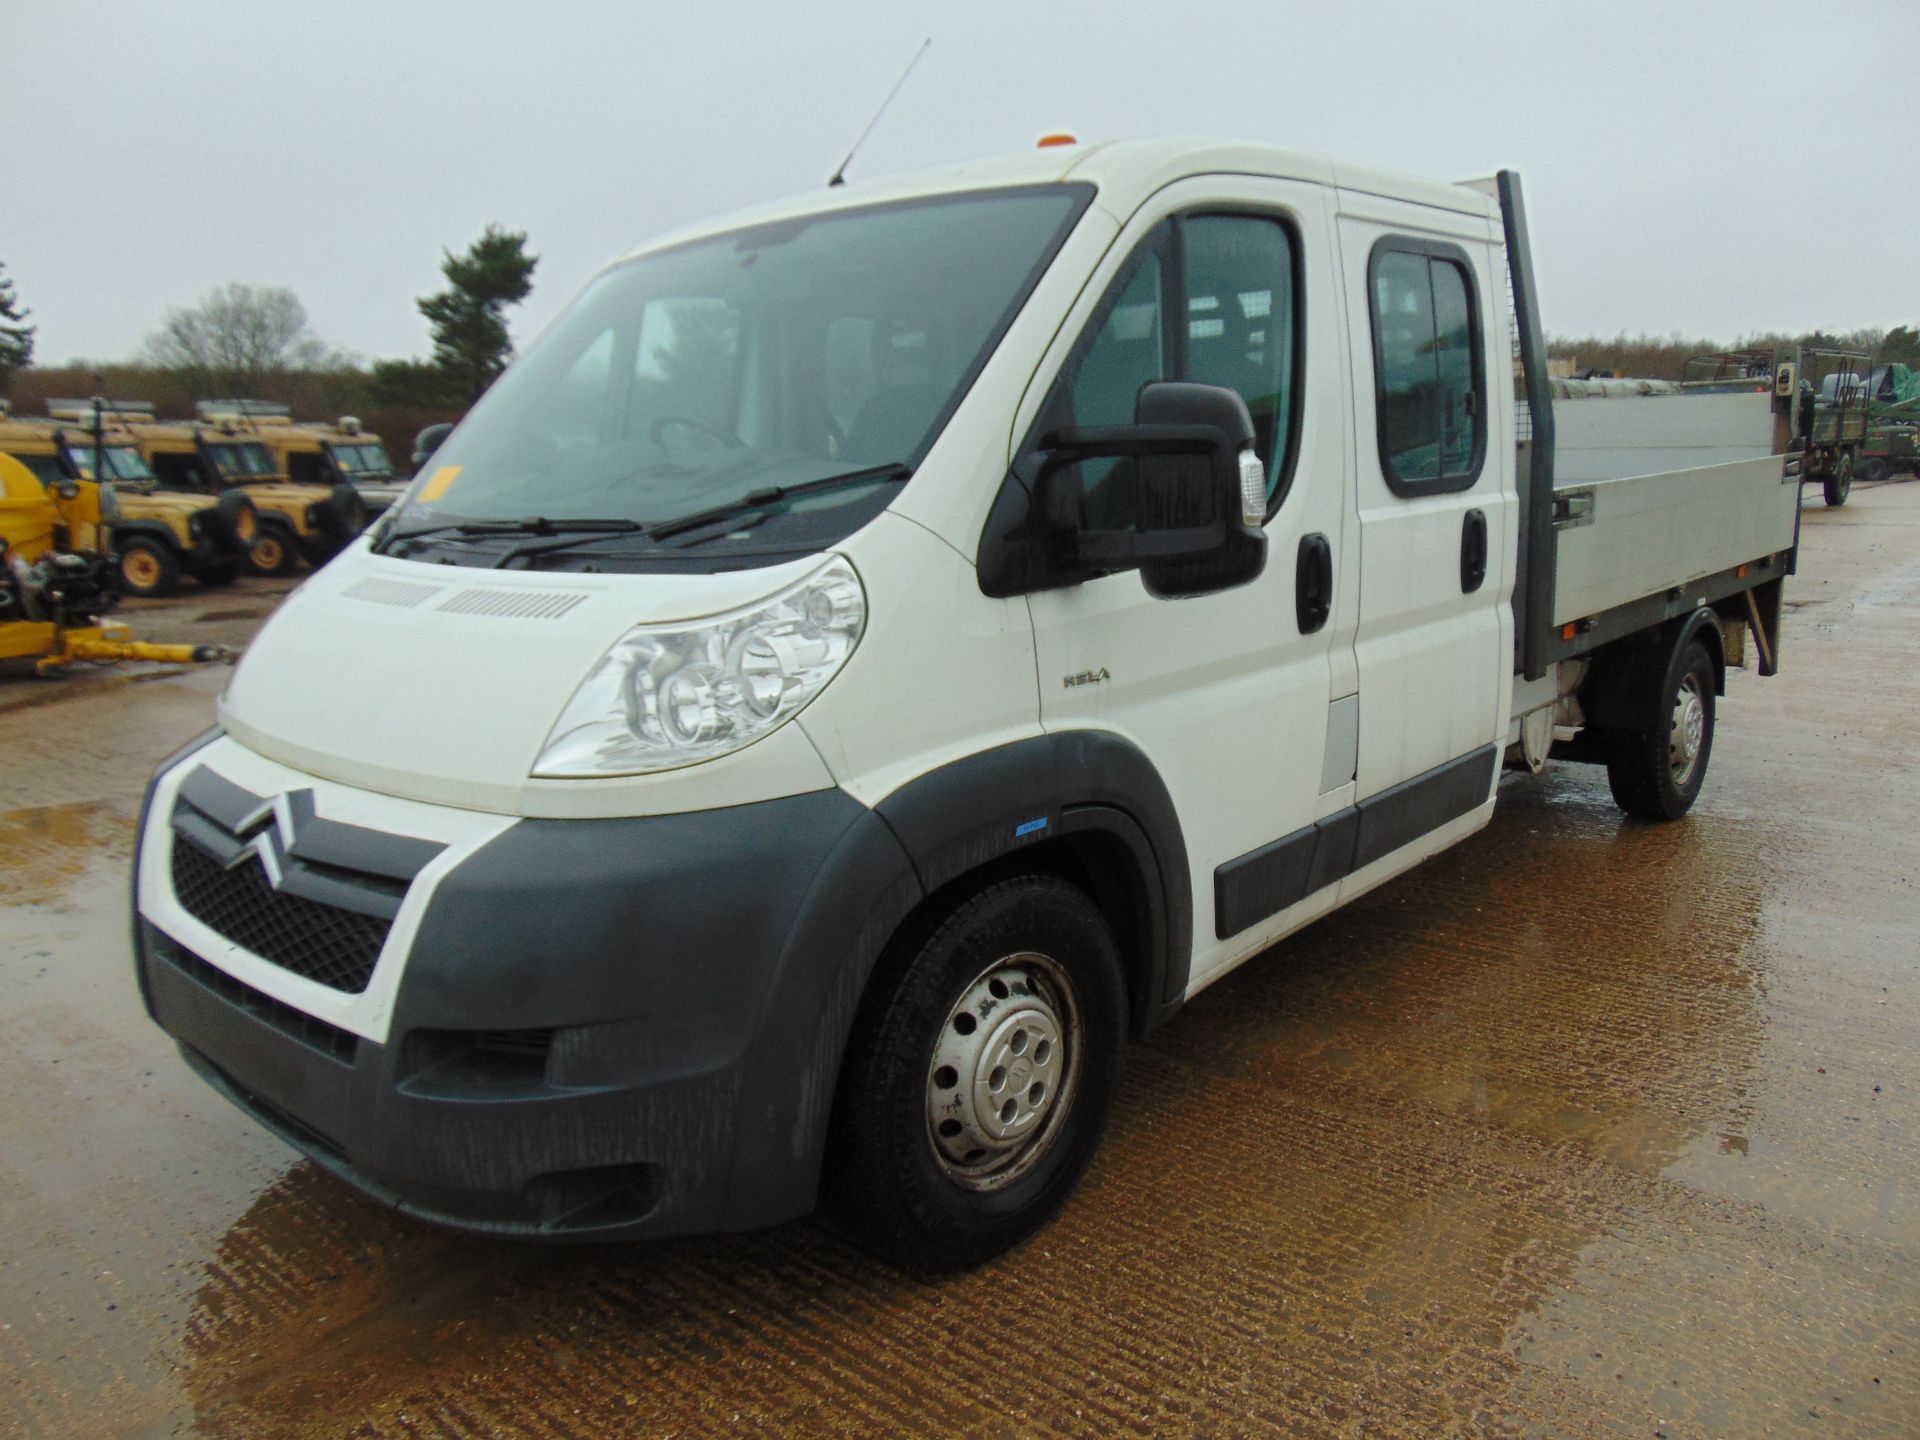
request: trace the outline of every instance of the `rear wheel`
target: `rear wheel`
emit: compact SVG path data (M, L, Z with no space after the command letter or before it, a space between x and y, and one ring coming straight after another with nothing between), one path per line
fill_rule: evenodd
M297 568L299 561L297 542L291 528L279 523L262 522L248 554L248 566L253 573L266 576L280 576L290 574Z
M1609 736L1607 762L1610 787L1617 804L1629 815L1648 820L1676 820L1688 811L1700 791L1710 759L1715 723L1715 680L1712 660L1703 644L1693 640L1682 653L1676 672L1666 685L1662 710L1667 723L1649 731L1616 731Z
M1873 483L1887 478L1888 468L1886 460L1879 456L1868 456L1861 459L1857 468L1858 477L1864 482Z
M141 537L131 537L121 542L116 555L117 582L123 594L140 598L157 598L172 594L178 588L181 568L178 556L168 547L154 540Z
M1082 891L1058 878L1034 875L1002 880L959 901L878 974L861 1010L838 1087L828 1181L835 1207L854 1234L889 1258L934 1269L976 1265L1009 1249L1045 1223L1068 1197L1098 1147L1110 1108L1125 1031L1126 1001L1117 946L1100 912Z
M1835 459L1824 481L1824 502L1831 507L1843 506L1849 496L1853 473L1854 460L1851 451L1842 451Z

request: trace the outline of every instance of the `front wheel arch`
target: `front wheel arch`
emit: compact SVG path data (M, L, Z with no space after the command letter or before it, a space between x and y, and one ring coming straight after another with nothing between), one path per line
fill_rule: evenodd
M1089 728L1035 736L968 756L923 774L886 797L874 807L911 859L924 891L931 895L959 881L974 883L992 866L1030 865L1064 874L1092 894L1133 954L1129 964L1130 989L1139 997L1131 1028L1139 1035L1176 1013L1191 975L1193 904L1184 836L1171 794L1147 755L1122 735ZM1058 870L1061 863L1079 866L1078 874Z

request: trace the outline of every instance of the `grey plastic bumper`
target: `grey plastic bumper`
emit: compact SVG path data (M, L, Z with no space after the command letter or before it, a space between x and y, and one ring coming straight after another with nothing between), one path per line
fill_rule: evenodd
M378 1200L425 1219L487 1233L582 1239L628 1239L772 1225L813 1208L838 1064L860 993L881 946L921 893L905 852L878 816L837 790L692 815L599 821L521 821L441 880L407 959L387 1044L376 1044L324 1025L233 980L140 920L134 925L141 985L154 1018L216 1087L321 1165Z

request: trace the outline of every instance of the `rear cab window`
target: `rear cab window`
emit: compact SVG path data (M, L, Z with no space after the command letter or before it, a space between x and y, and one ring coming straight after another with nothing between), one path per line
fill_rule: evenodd
M1406 498L1470 489L1480 473L1486 446L1486 390L1477 294L1466 252L1456 245L1391 235L1376 243L1369 262L1369 305L1373 342L1378 452L1383 476L1392 492Z

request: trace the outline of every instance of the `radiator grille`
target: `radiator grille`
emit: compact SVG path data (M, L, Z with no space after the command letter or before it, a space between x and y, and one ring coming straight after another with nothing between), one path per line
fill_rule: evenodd
M367 987L392 922L273 889L257 859L249 857L229 869L189 839L176 834L172 850L172 882L177 900L187 912L233 943L295 974L344 993L360 993Z

